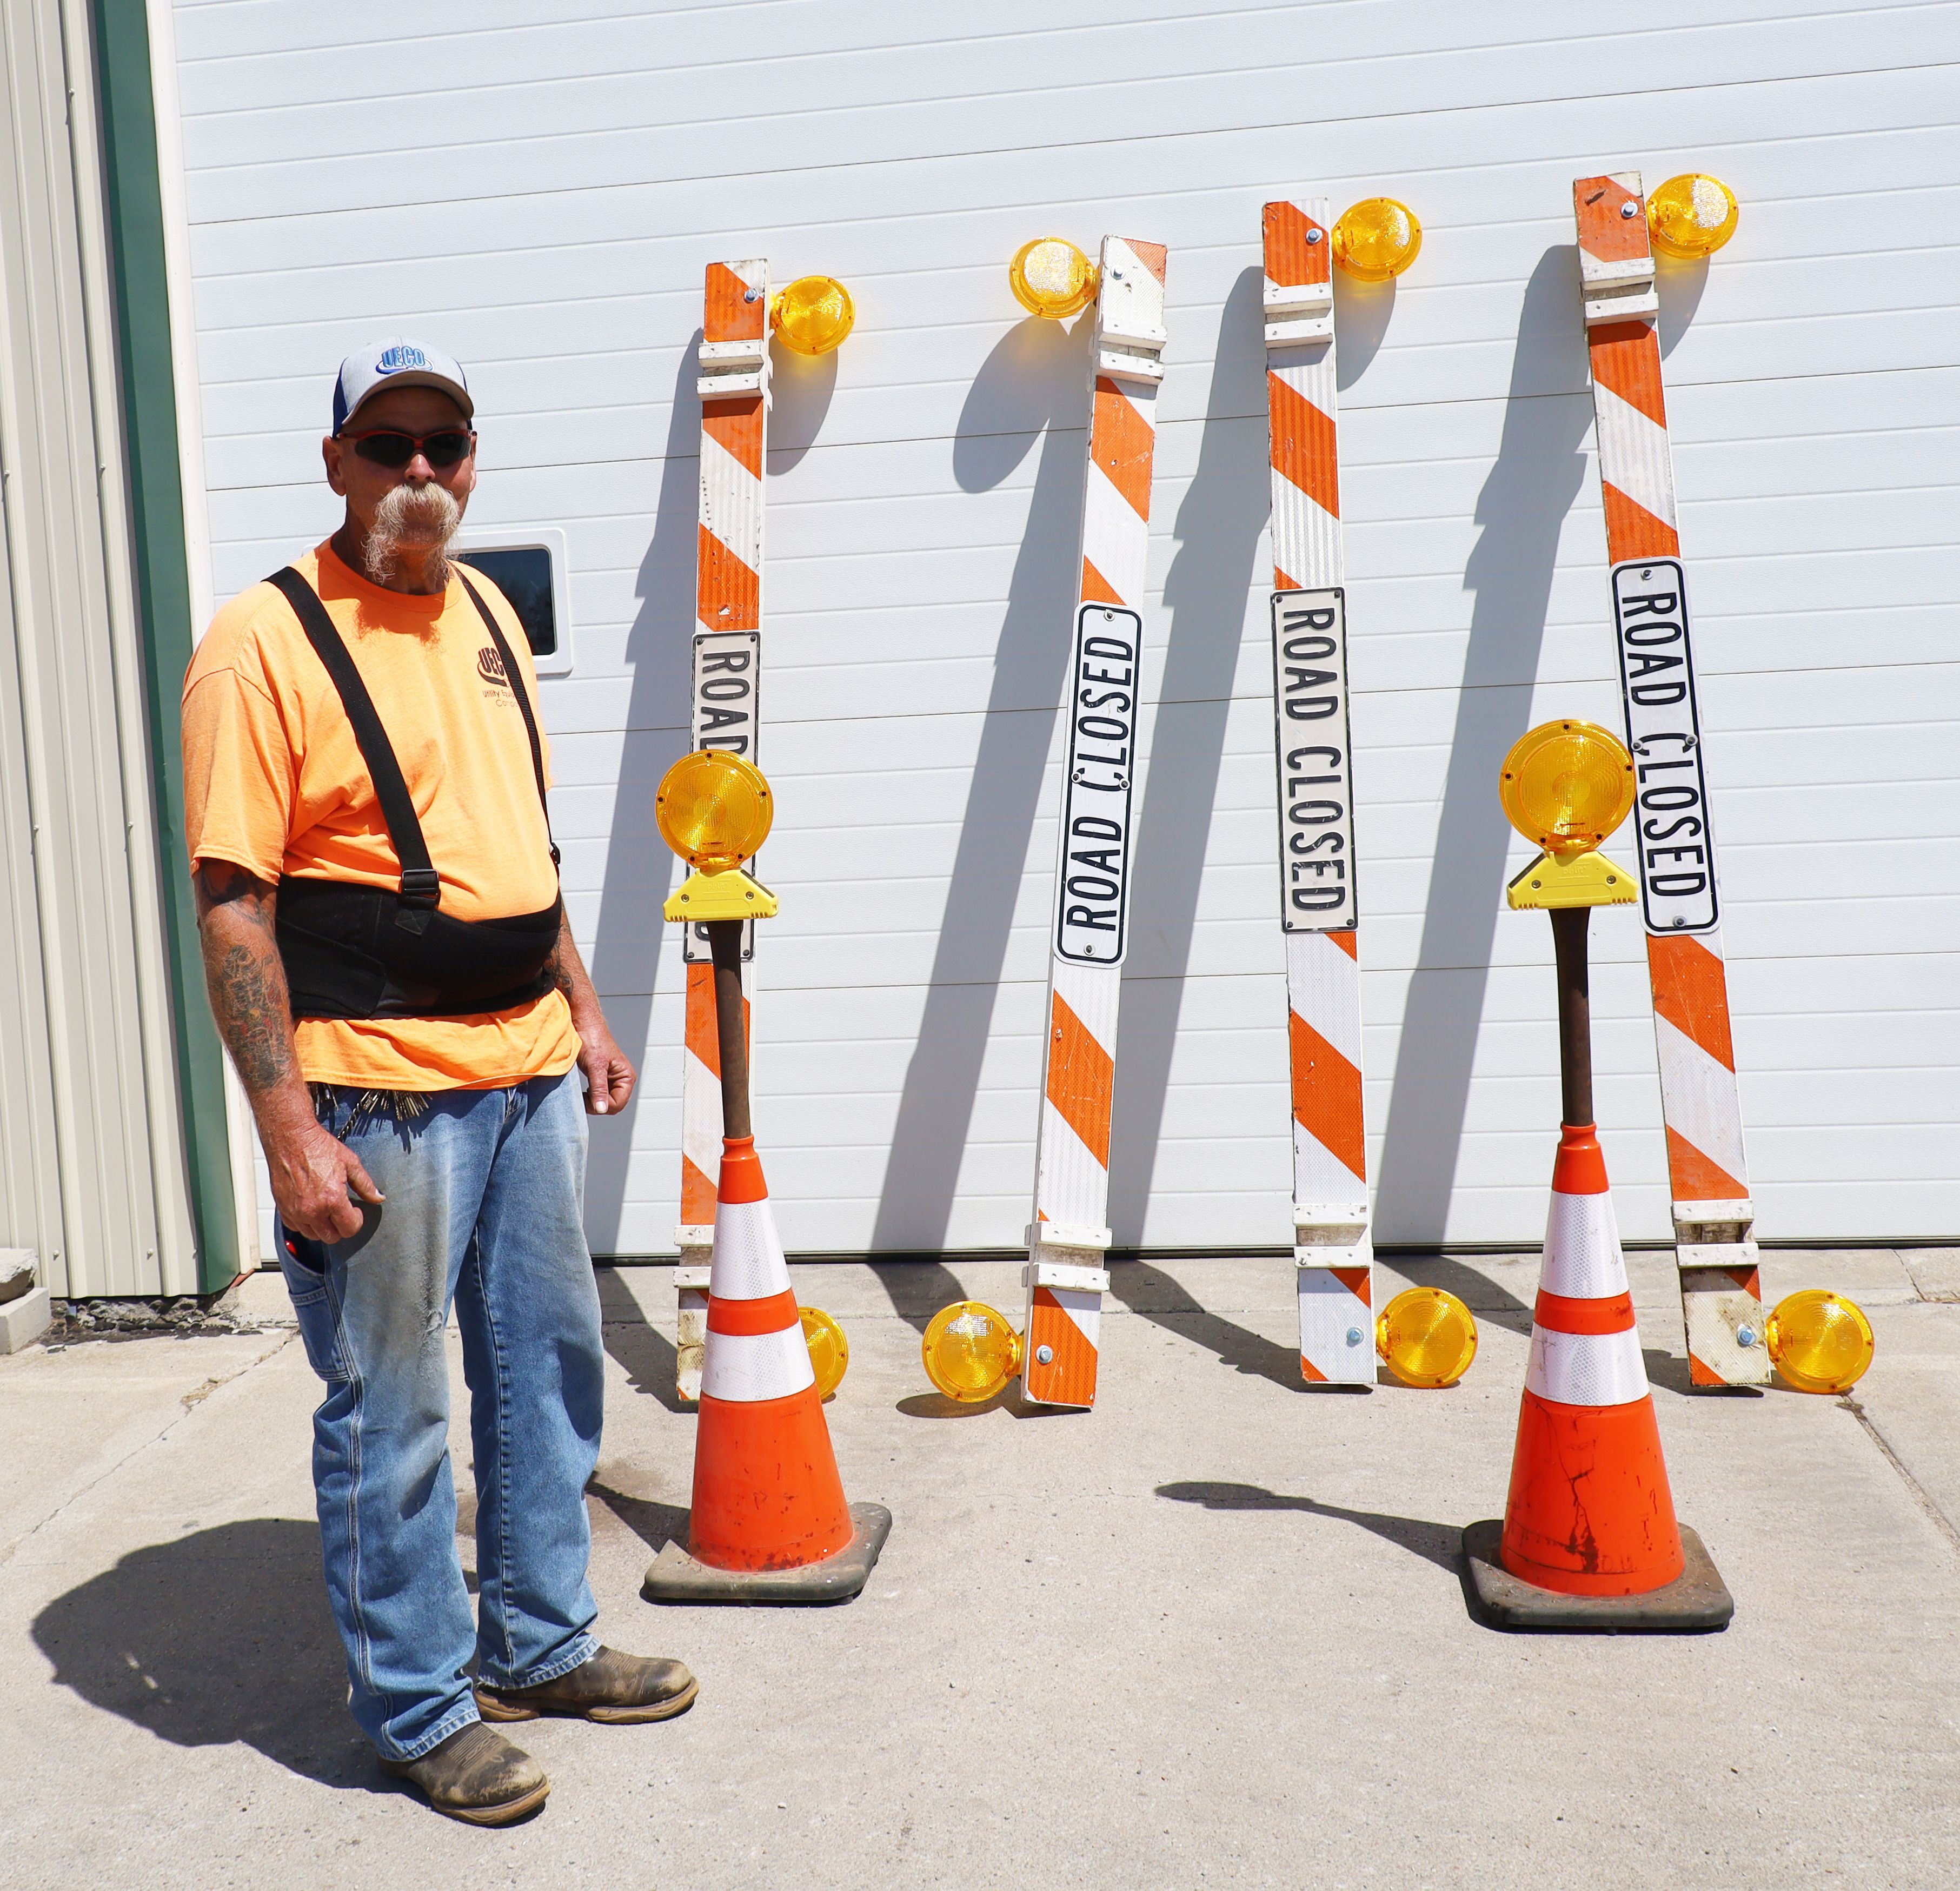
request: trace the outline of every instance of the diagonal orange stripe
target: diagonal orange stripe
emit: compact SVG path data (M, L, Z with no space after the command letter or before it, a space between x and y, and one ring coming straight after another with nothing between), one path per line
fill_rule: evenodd
M1678 1201L1734 1200L1747 1199L1750 1192L1746 1185L1730 1175L1670 1127L1666 1132L1672 1199Z
M1090 456L1141 519L1148 521L1154 431L1134 403L1108 377L1096 377Z
M1278 375L1268 371L1270 456L1274 470L1335 517L1340 516L1335 423L1332 418L1288 385Z
M1145 268L1150 270L1160 284L1166 281L1167 249L1166 246L1132 238L1124 238L1125 242Z
M1588 332L1593 378L1664 429L1667 426L1659 342L1654 325L1645 320L1603 324Z
M1367 1267L1355 1268L1332 1268L1327 1270L1365 1305L1371 1305L1371 1269Z
M684 1154L682 1158L682 1178L680 1219L685 1224L698 1227L714 1221L717 1205L715 1183Z
M1086 556L1083 561L1080 600L1086 603L1101 603L1121 606L1125 602L1115 589Z
M1096 1389L1097 1360L1096 1351L1050 1288L1037 1286L1032 1294L1023 1374L1024 1388L1036 1397L1058 1402L1087 1406L1093 1402ZM1052 1357L1045 1363L1039 1361L1037 1348L1047 1347Z
M1292 1103L1295 1120L1363 1182L1365 1179L1365 1141L1360 1071L1296 1012L1290 1012Z
M708 629L719 630L753 629L759 625L759 576L704 527L698 528L697 611L701 623Z
M711 963L689 963L686 966L686 980L685 1027L685 1049L718 1079L721 1074L714 991L714 969Z
M1644 215L1624 217L1621 210L1631 193L1605 175L1576 180L1573 187L1578 243L1588 253L1604 261L1622 261L1648 255L1651 247Z
M1602 477L1602 491L1609 561L1615 564L1631 559L1678 556L1678 537L1675 528L1659 519Z
M1300 1363L1303 1380L1309 1383L1328 1383L1326 1375L1316 1368L1303 1354L1300 1357Z
M1274 568L1274 589L1280 591L1299 590L1303 588L1301 584L1276 565Z
M703 430L756 478L763 477L762 452L765 405L759 396L743 396L737 398L704 402L702 413Z
M1357 943L1357 928L1350 927L1324 935L1358 963Z
M1324 230L1318 243L1308 244L1307 232L1322 228L1299 206L1290 202L1275 201L1264 205L1263 224L1264 272L1268 279L1280 285L1300 285L1327 282L1331 279L1331 244Z
M1058 994L1052 996L1052 1025L1047 1078L1047 1097L1100 1164L1108 1167L1114 1065L1112 1059Z
M1723 960L1693 937L1649 935L1648 953L1654 1007L1658 1013L1722 1065L1732 1072L1735 1062L1724 965Z
M752 301L746 299L748 285L726 265L715 262L707 266L705 289L704 339L711 342L759 339L764 333L765 298L759 294Z

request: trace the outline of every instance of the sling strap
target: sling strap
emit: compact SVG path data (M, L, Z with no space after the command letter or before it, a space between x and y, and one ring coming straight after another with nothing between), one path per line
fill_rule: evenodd
M415 915L434 911L441 903L441 885L396 756L360 672L318 594L298 571L289 565L272 574L269 580L285 597L337 691L369 774L400 866L399 897L406 909L399 922L415 928ZM490 632L524 721L554 868L559 864L560 851L552 840L539 735L535 715L511 646L484 599L459 570L457 576Z

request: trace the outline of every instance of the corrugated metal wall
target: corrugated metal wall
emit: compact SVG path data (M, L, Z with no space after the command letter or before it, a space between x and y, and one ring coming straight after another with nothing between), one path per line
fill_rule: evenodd
M1742 198L1741 232L1711 265L1664 275L1662 326L1726 891L1730 975L1761 1234L1823 1238L1960 1232L1955 638L1960 7L1665 0L1634 12L1557 0L1482 9L1417 0L1265 7L1154 0L1004 0L983 11L848 0L700 6L482 0L443 24L379 0L179 0L177 19L219 594L259 577L332 522L317 447L338 356L383 332L425 332L462 356L479 392L485 476L472 524L563 525L571 547L576 667L546 686L571 908L622 1039L646 1060L632 1122L595 1131L590 1232L601 1251L665 1250L676 1211L679 963L657 908L673 874L651 824L651 788L683 741L695 526L693 341L704 263L749 253L850 282L861 319L841 356L779 364L771 468L765 750L782 811L764 867L784 903L760 950L757 1116L788 1242L799 1250L1013 1245L1028 1214L1060 692L1078 508L1085 336L1017 319L1004 263L1028 236L1131 234L1169 244L1169 329L1154 505L1150 740L1125 1008L1112 1218L1120 1243L1283 1244L1288 1179L1281 941L1273 915L1258 206L1269 195L1401 196L1425 222L1422 258L1393 293L1341 292L1339 312L1372 1156L1383 1241L1535 1240L1558 1096L1547 928L1500 909L1503 880L1524 858L1492 791L1503 750L1534 718L1572 712L1618 721L1570 211L1571 178L1610 167L1717 170ZM1599 1104L1630 1237L1669 1232L1652 1037L1637 921L1615 913L1596 925Z
M139 624L132 591L129 508L88 11L74 0L10 0L0 13L0 1243L37 1251L43 1283L59 1296L193 1291L200 1285L187 1182L159 889Z

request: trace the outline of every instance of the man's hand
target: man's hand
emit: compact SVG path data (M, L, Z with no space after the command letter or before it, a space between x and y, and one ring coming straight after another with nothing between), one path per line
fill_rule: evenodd
M326 1243L346 1240L361 1230L364 1218L355 1200L377 1205L383 1199L358 1157L319 1123L297 1059L286 981L275 939L276 888L231 862L202 860L196 863L194 883L208 989L215 1020L251 1101L266 1158L275 1202L284 1226L308 1239Z
M578 1064L588 1084L585 1106L588 1113L603 1116L623 1109L637 1081L635 1069L618 1046L595 1002L584 1020L574 1019L581 1040Z
M283 1227L308 1239L326 1245L345 1240L360 1231L364 1219L358 1202L378 1205L384 1199L358 1157L316 1120L310 1119L262 1135L275 1202Z
M612 1036L595 991L578 953L567 918L562 918L561 934L550 968L554 982L565 998L581 1045L577 1062L587 1085L585 1107L590 1115L614 1114L625 1106L636 1082L636 1072Z

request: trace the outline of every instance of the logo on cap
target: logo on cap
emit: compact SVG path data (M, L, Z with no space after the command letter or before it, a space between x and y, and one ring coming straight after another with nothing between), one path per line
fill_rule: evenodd
M389 348L380 355L376 363L377 372L385 374L413 368L425 368L428 365L427 358L420 349L410 345L397 345Z

